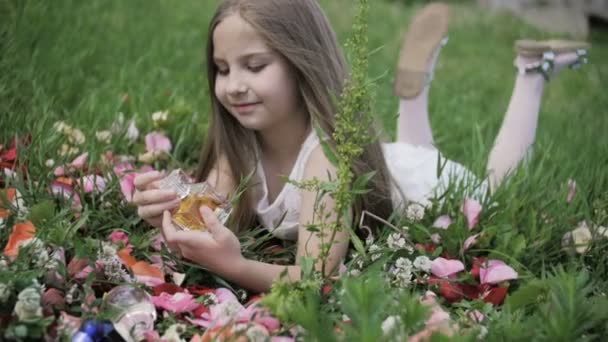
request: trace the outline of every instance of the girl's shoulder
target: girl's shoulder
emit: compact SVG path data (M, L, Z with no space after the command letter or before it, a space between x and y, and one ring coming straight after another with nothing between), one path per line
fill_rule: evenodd
M314 147L308 159L305 164L303 178L303 180L310 180L314 178L317 178L321 180L328 180L331 174L331 179L335 179L336 172L337 170L336 166L332 164L325 154L322 146L323 145L319 144Z

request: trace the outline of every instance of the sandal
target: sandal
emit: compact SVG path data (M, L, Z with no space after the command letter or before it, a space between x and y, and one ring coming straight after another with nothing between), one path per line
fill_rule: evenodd
M424 7L412 20L404 40L398 63L394 87L395 94L402 98L411 98L417 96L422 90L432 79L432 72L427 71L429 64L433 57L436 50L441 46L447 44L447 38L449 11L449 5L440 3L433 3Z
M589 43L577 41L559 40L536 41L532 40L519 40L515 42L515 49L518 54L523 57L542 57L538 61L521 66L517 66L519 74L524 74L537 72L542 74L544 78L548 81L554 70L555 63L554 62L556 54L575 52L578 58L568 66L572 69L577 69L588 62L586 57L587 51L590 47Z

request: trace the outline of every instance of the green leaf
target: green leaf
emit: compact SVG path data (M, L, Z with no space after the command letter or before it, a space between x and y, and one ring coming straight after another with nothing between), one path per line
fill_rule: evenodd
M49 220L54 217L55 213L55 207L54 202L50 200L46 200L39 203L35 205L30 208L30 212L28 216L28 220L29 220L36 226L37 226Z
M313 128L315 129L316 133L319 138L322 148L326 157L334 166L338 167L338 160L334 151L331 146L328 142L329 138L315 120L312 121Z
M505 303L505 307L509 308L511 311L515 311L532 304L536 303L541 295L547 292L547 284L543 281L535 279L527 283L521 287L516 291L507 297Z
M364 194L369 191L366 187L370 180L376 175L377 171L373 169L373 171L368 172L359 176L355 181L353 184L352 189L353 193L361 193L362 190Z

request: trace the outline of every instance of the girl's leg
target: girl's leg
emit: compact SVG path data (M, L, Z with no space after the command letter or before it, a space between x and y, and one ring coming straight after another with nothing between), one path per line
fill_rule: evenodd
M403 43L399 61L395 84L395 93L400 99L397 132L397 141L432 148L434 144L428 111L428 100L429 88L433 73L441 48L447 41L447 33L449 10L448 6L444 4L434 3L423 8L413 19Z
M520 71L517 76L511 99L501 127L495 141L489 157L487 168L491 189L498 187L504 178L510 172L516 168L522 159L526 159L527 154L531 151L531 147L534 141L543 91L546 81L545 76L541 72L525 71L527 66L538 64L543 68L542 57L525 56L520 53L515 60L515 64ZM552 78L566 66L570 66L581 60L576 52L564 52L555 56L553 68L549 70Z

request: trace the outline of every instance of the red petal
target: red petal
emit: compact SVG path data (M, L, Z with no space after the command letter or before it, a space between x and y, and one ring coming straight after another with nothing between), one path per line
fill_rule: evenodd
M199 296L204 295L211 294L215 294L215 289L198 286L190 286L192 287L188 287L187 289L189 293L199 295Z
M17 151L15 147L12 148L5 152L0 156L0 160L5 161L13 161L15 160L17 156Z
M172 295L176 293L180 293L185 291L186 290L172 283L163 283L152 288L154 295L155 296L159 296L163 293L166 293Z
M415 247L421 250L431 253L435 252L436 247L430 244L415 244Z
M486 262L486 258L484 257L476 258L475 256L473 259L473 265L471 269L470 273L475 279L479 280L480 272L480 267Z
M332 290L332 285L324 285L322 288L322 295L328 295Z
M193 310L195 311L193 312L195 317L201 317L204 313L208 313L209 312L209 308L208 307L204 305L200 305L197 309Z
M492 289L491 289L483 299L484 302L493 304L495 306L499 306L504 300L508 291L508 287L496 287Z

